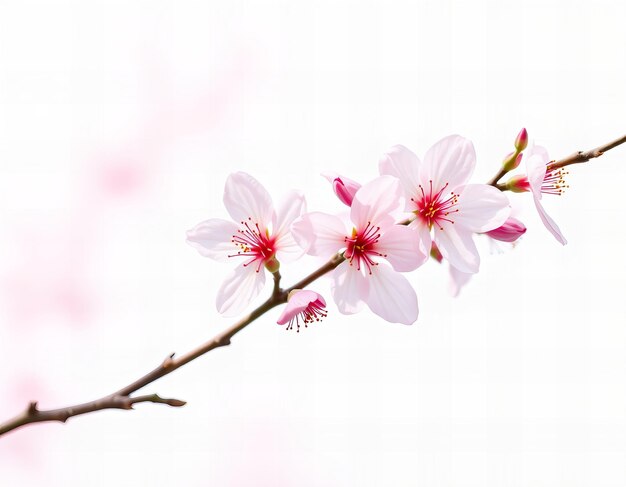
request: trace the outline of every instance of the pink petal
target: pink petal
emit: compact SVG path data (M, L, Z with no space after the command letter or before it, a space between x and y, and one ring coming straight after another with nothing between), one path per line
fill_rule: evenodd
M526 159L527 177L530 188L534 196L541 200L542 197L541 189L545 176L549 157L546 149L540 146L533 145L525 154Z
M434 230L435 240L440 251L446 260L460 271L468 273L474 273L478 272L480 262L480 258L475 244L473 240L471 231L455 225L449 224L442 230L435 225Z
M334 191L339 200L347 206L350 207L352 203L355 193L361 188L361 184L346 177L333 172L329 172L321 174L333 185Z
M369 307L373 312L387 321L394 323L412 324L418 319L418 305L416 293L406 278L385 264L381 264L372 268L372 273L369 277L369 294L366 301Z
M410 200L418 190L419 182L419 167L421 163L418 157L411 151L407 148L401 145L396 145L387 151L379 160L379 171L381 175L390 175L399 179L405 193L405 196Z
M527 230L524 224L519 220L513 217L508 217L504 224L499 227L485 233L491 238L500 241L512 243L519 239Z
M265 269L256 272L256 267L240 265L231 272L218 291L216 302L218 312L226 316L234 316L242 312L249 304L260 292L263 288L265 283Z
M228 212L235 222L247 221L250 217L254 223L258 223L264 230L272 222L274 215L274 211L272 199L266 189L254 178L248 174L243 172L230 174L226 182L223 200L226 208Z
M481 184L470 184L457 188L456 192L459 194L457 206L458 212L451 217L455 225L459 225L473 232L485 232L501 226L506 220L510 214L510 207L508 199L504 193L492 186ZM450 226L451 225L446 225L446 229Z
M338 217L319 212L311 212L303 215L294 222L291 229L292 234L296 242L304 249L307 254L316 256L329 257L344 247L345 245L344 239L347 234L345 226Z
M300 217L302 213L306 211L306 203L304 195L295 191L290 191L282 204L278 212L276 224L276 231L272 233L276 238L275 248L276 248L278 260L281 262L290 262L296 260L303 254L303 250L297 243L291 234L290 229L292 224L296 218Z
M402 194L400 184L397 178L390 176L381 176L364 185L356 194L353 201L351 209L351 220L358 229L364 229L370 223L373 225L382 227L394 224L402 206Z
M473 274L461 272L453 266L449 265L449 275L450 279L448 285L448 291L452 297L457 297L464 286L468 283L471 278Z
M421 244L421 250L424 254L429 255L431 249L432 243L432 239L429 227L421 219L416 219L409 224L407 227L416 232Z
M453 190L458 186L463 184L469 179L473 172L476 158L474 148L472 142L458 135L452 135L442 139L432 146L426 153L420 173L421 184L427 189L429 186L429 181L432 180L434 189L438 191L447 183L449 184L448 189Z
M369 292L369 286L368 279L354 267L349 265L348 262L343 262L332 272L331 277L332 278L331 293L336 304L340 312L344 314L353 314L359 312L363 307L364 301L367 297Z
M233 222L220 219L211 219L202 222L187 232L187 242L193 247L202 255L218 261L225 262L229 260L228 255L232 254L236 254L238 250L232 242L232 237L237 234L238 226Z
M381 236L378 244L377 251L384 254L387 261L393 266L394 270L401 272L406 272L414 270L425 262L429 255L424 251L424 247L415 231L405 226L396 225L387 228Z
M540 202L539 198L534 197L534 202L540 217L544 225L557 240L557 241L563 245L567 245L567 241L562 234L557 224L547 213Z
M296 317L300 313L306 310L312 303L316 304L320 307L326 307L326 303L323 297L319 294L313 291L307 290L301 290L294 292L277 321L277 324L282 325L287 323Z

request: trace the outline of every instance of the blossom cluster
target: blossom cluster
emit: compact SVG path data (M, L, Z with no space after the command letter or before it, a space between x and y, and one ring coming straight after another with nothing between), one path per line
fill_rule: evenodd
M332 270L330 292L339 312L346 314L357 313L366 306L385 321L408 324L415 322L418 316L418 301L414 289L404 274L416 270L431 257L449 264L453 295L480 268L480 257L474 238L481 233L494 240L514 242L527 231L524 223L511 216L511 206L505 191L531 193L542 222L561 244L567 243L558 227L542 206L542 194L561 194L565 187L562 169L552 169L546 150L538 146L528 148L528 135L524 128L514 141L515 151L505 157L500 176L518 168L523 158L526 162L526 173L513 176L504 185L494 181L488 184L470 183L476 163L476 155L472 142L458 135L445 137L430 148L422 159L401 144L391 148L379 159L379 176L363 184L335 173L324 174L340 202L349 208L349 212L330 214L307 210L305 196L291 190L277 210L269 193L253 176L242 172L231 174L226 181L223 202L232 220L208 219L187 232L187 240L202 255L218 261L237 263L218 291L216 302L218 311L228 317L241 313L265 286L267 272L277 275L280 266L306 255L329 258L339 254L343 260ZM326 316L326 302L320 294L308 289L292 291L278 322L298 329Z

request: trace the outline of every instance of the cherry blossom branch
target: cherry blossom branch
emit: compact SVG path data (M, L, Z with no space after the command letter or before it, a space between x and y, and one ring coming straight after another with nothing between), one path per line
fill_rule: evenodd
M157 367L142 377L114 393L93 401L68 407L50 410L38 410L36 402L31 402L22 413L0 425L0 436L26 425L36 423L58 421L64 423L71 417L107 409L119 409L126 410L133 409L133 405L142 402L148 402L166 404L173 407L181 407L185 405L185 401L174 399L165 399L155 394L131 397L133 393L162 377L171 373L190 362L213 350L230 344L233 336L271 309L281 304L286 303L289 292L295 289L302 289L320 277L337 267L344 259L343 254L339 253L334 256L325 264L289 288L282 290L280 286L280 272L274 272L274 285L272 294L266 301L242 319L224 331L198 347L181 356L177 357L173 354L169 356Z
M622 144L626 143L626 135L605 144L586 151L578 151L560 160L552 162L548 165L547 170L549 171L564 167L569 165L588 162L591 159L599 157L608 151ZM499 184L498 182L508 171L502 167L500 170L487 184L493 186L502 191L506 191L510 189L504 184Z
M579 151L574 153L567 157L548 165L548 170L552 170L574 164L587 162L591 159L599 157L609 150L610 150L622 144L626 143L626 135L623 136L608 143L587 151Z

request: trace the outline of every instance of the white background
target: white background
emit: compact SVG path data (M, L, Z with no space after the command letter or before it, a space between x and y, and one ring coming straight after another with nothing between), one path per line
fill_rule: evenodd
M521 126L556 158L612 140L626 131L625 7L613 1L430 1L408 2L28 1L0 3L0 413L3 420L20 411L31 398L46 408L90 400L119 388L158 364L169 352L185 352L229 325L215 313L214 296L229 267L201 257L183 241L186 230L205 218L227 216L220 200L228 172L245 169L263 182L277 200L290 187L306 191L310 210L340 210L320 172L331 169L363 181L376 175L379 153L399 142L421 155L442 136L458 132L474 142L479 160L473 181L485 181L495 172ZM275 325L276 309L234 338L233 346L213 352L145 390L190 401L183 410L142 403L135 412L107 411L57 424L37 425L0 439L0 483L4 486L141 486L145 485L226 486L622 486L626 484L626 322L624 308L624 192L626 145L570 172L568 194L543 200L570 243L562 248L542 226L527 195L513 195L512 203L530 230L515 249L492 255L484 241L481 271L455 300L447 295L447 269L431 262L410 276L419 296L421 315L413 327L386 323L368 312L344 318L331 303L327 320L297 335ZM287 285L318 264L309 259L282 271ZM327 280L312 287L329 297Z

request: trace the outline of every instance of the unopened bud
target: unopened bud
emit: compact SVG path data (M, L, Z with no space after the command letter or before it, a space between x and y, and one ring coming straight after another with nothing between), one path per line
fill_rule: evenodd
M443 261L443 256L437 246L435 242L433 240L430 252L430 256L440 263Z
M515 140L514 145L517 151L520 152L524 150L527 147L528 143L528 134L525 128L522 128Z
M505 184L507 190L517 193L527 192L530 191L530 185L527 177L523 175L512 176Z
M341 202L345 204L346 206L351 207L352 202L357 191L361 188L360 184L350 179L334 173L327 173L322 175L332 184L334 192Z
M522 222L510 216L503 225L493 230L486 232L486 235L496 240L507 242L514 242L525 233L527 229Z
M280 267L280 263L277 259L275 255L274 255L267 260L264 265L267 270L272 273L276 273L279 269Z
M508 172L513 170L517 168L520 164L522 159L522 153L511 152L513 153L508 154L503 161L503 169Z

